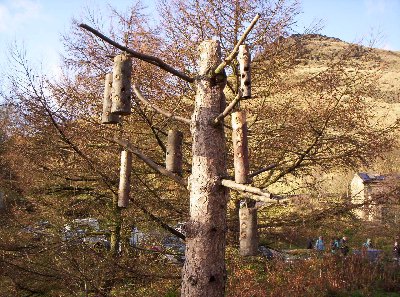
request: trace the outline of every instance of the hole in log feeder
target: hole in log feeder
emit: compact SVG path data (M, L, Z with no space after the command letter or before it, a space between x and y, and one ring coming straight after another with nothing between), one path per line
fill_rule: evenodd
M251 98L251 59L249 49L247 45L240 45L239 48L238 58L240 71L241 83L242 97L245 99Z
M181 176L182 174L182 152L183 134L182 132L175 130L169 130L168 135L166 151L166 169L171 172L175 173Z
M112 101L112 82L113 78L112 73L107 73L105 79L105 85L103 101L103 105L102 118L101 120L102 124L115 124L119 122L119 116L116 114L111 113Z
M119 182L118 201L118 207L126 208L128 205L130 189L130 183L132 164L132 153L128 151L124 150L122 151L121 152L121 157L120 178Z
M119 115L127 115L131 114L131 69L132 67L131 58L125 54L121 54L114 57L113 73L112 88L112 102L111 113Z
M245 184L249 182L248 176L249 172L249 162L248 151L247 130L246 115L245 111L239 111L232 113L232 137L234 156L235 183Z

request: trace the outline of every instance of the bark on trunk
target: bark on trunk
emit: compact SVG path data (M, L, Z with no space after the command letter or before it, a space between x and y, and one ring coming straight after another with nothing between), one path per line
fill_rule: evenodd
M167 145L166 152L166 169L171 172L175 173L181 176L182 174L182 149L183 133L179 131L173 130L169 130L168 135Z
M239 209L240 231L239 242L240 240L240 254L243 256L254 256L258 254L258 248L257 213L257 208L249 208L245 207Z
M102 123L103 124L115 124L119 122L119 116L116 114L111 113L112 101L112 82L113 76L112 78L112 73L107 73L105 79L105 85L103 101Z
M217 67L221 60L219 41L205 41L200 46L199 74L195 103L195 109L192 116L191 129L193 144L192 150L193 154L192 174L190 178L190 220L187 227L186 248L186 258L183 273L181 296L191 297L202 296L212 297L216 296L220 297L224 296L226 276L225 260L226 230L226 210L228 195L228 190L220 184L220 178L226 175L226 160L225 139L223 125L213 126L213 121L223 110L225 106L225 98L223 92L226 81L225 74L211 77L212 71Z
M250 53L249 49L247 45L240 45L239 50L238 57L240 68L241 85L242 97L245 99L251 98L251 60Z
M246 115L244 111L240 111L232 113L232 138L234 154L235 182L241 184L245 184L249 182L248 176L249 172L248 142L247 137L247 130Z
M132 165L132 154L130 151L124 150L121 153L120 177L119 183L118 200L118 207L122 207L124 208L128 206L130 189L130 181Z
M124 54L121 54L114 57L113 73L112 92L112 103L111 112L114 114L123 115L127 115L131 114L131 71L132 65L130 57Z

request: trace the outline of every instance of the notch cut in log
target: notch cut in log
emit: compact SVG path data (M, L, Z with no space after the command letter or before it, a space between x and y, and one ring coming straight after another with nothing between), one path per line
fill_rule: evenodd
M102 124L115 124L119 123L119 117L117 114L111 113L112 101L112 82L113 78L112 73L107 73L105 77L105 85L103 101L102 122Z
M128 206L130 189L130 183L132 164L132 154L130 151L124 150L121 153L120 179L119 181L118 202L118 207L125 208Z
M232 113L232 137L234 157L235 182L241 184L245 184L249 183L249 177L248 179L249 169L249 158L248 149L247 130L246 115L245 111L239 111Z
M240 45L239 50L238 59L239 63L240 75L240 88L242 92L242 95L243 99L247 99L251 98L251 58L249 49L247 45Z
M171 172L175 173L181 176L182 176L182 151L183 133L179 131L175 130L169 130L168 133L166 152L166 169Z
M119 115L127 115L131 114L131 73L132 65L131 58L125 54L121 54L114 57L113 73L112 90L112 102L111 113Z
M258 241L257 218L257 208L250 208L244 207L239 209L240 233L239 237L240 245L240 255L245 256L254 256L258 254Z

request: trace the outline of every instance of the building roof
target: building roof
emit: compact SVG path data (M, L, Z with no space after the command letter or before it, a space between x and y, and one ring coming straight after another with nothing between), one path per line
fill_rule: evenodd
M385 180L386 177L387 176L374 173L368 173L358 172L357 174L363 181L364 182L377 182Z

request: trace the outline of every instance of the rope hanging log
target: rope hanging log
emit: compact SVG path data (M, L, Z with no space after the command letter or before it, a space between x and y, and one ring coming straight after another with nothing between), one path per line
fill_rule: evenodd
M249 177L248 179L249 169L249 158L248 149L247 130L246 115L245 111L239 111L232 113L232 137L234 157L235 182L239 184L245 184L249 183Z
M125 54L121 54L114 57L113 73L112 88L112 102L111 113L119 115L127 115L131 114L131 73L132 65L131 58Z
M112 78L112 73L107 73L105 79L105 85L103 101L102 124L117 124L119 121L119 117L117 114L111 113L112 101L112 95L111 97L112 91L112 82L113 76Z
M182 176L182 150L183 134L181 131L173 130L169 130L168 135L166 151L166 169L171 172L175 173L181 176Z
M257 255L258 251L258 242L257 219L257 208L250 208L244 207L239 209L240 231L239 239L240 243L240 254L243 256L253 256Z
M120 179L119 181L118 202L118 207L126 208L128 205L130 189L130 183L132 164L132 154L130 151L124 150L121 153Z
M239 50L238 57L240 73L240 87L242 92L242 96L245 100L251 98L251 58L249 48L247 45L240 45Z

